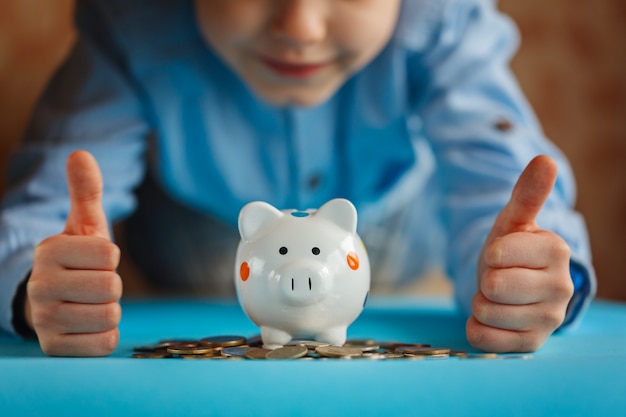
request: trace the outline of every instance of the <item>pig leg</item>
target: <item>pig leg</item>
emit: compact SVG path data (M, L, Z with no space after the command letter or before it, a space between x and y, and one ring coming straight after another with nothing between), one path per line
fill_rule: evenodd
M292 336L284 331L269 327L261 326L261 335L263 343L263 347L267 349L274 349L282 347L292 340Z
M338 326L326 330L316 336L316 340L324 342L329 343L334 346L341 346L345 344L347 332L347 326Z

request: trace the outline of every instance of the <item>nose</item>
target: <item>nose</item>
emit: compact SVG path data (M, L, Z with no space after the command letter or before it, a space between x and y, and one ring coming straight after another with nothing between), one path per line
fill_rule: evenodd
M304 46L318 42L322 40L326 37L326 17L322 7L323 2L319 2L319 0L283 0L280 7L277 7L275 14L271 23L271 32L274 37L293 46Z
M308 305L316 303L323 299L330 290L331 284L331 280L327 270L321 264L314 262L299 261L284 266L280 271L280 292L285 302L294 305Z

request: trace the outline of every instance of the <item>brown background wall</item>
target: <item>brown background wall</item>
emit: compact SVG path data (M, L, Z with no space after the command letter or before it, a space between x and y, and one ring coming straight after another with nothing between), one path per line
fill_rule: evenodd
M500 2L502 10L512 16L518 24L523 38L522 46L513 63L513 68L544 126L547 135L559 145L571 161L579 186L578 208L587 218L599 284L599 295L606 298L626 300L626 46L626 2L622 0L504 0ZM57 0L50 2L35 0L1 0L0 5L0 192L2 187L8 154L26 125L31 108L51 74L70 48L75 35L70 21L74 0Z

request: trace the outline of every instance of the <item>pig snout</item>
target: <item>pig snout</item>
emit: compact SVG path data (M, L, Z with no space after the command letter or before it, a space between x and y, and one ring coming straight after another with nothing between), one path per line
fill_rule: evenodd
M304 261L295 261L285 265L279 269L280 281L280 293L284 301L293 305L307 305L314 304L322 300L331 289L332 283L328 269L318 262Z

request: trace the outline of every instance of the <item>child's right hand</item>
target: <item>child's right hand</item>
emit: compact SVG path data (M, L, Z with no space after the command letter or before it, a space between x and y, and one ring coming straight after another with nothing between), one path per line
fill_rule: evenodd
M35 249L32 273L28 282L25 309L26 320L36 333L43 351L50 356L104 356L113 352L119 341L118 325L121 318L121 308L119 302L122 292L122 281L116 271L120 258L120 250L111 240L106 218L102 206L102 177L96 161L87 151L76 151L67 159L67 172L71 206L64 232L46 239Z

